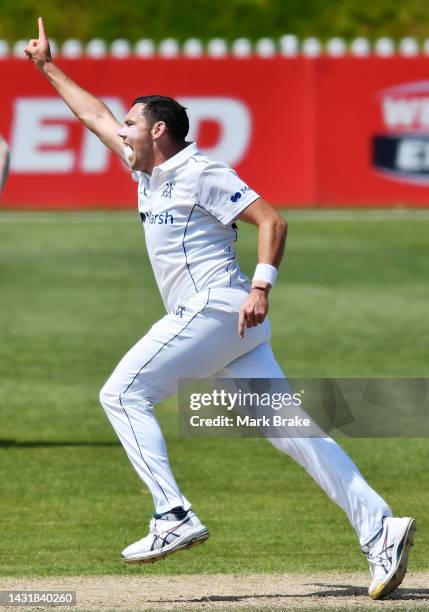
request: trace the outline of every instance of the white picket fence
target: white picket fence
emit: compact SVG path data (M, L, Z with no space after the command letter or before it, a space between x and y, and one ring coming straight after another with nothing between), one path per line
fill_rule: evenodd
M62 45L58 45L54 40L50 41L52 54L68 58L78 58L82 57L99 58L109 57L122 58L136 57L145 58L159 57L166 58L175 58L179 57L194 58L208 57L221 58L229 56L243 58L254 56L264 58L279 56L290 58L302 55L306 57L313 58L323 55L334 57L352 56L361 58L373 55L381 57L391 57L395 55L410 57L421 55L429 56L429 39L422 41L409 37L396 41L386 37L380 38L372 43L366 38L357 38L349 42L341 38L332 38L323 44L319 39L312 37L300 41L296 35L288 34L276 39L262 38L254 43L246 38L239 38L230 43L221 38L212 39L205 44L197 38L190 38L182 44L174 38L167 38L157 44L152 39L142 39L133 44L124 39L118 39L109 44L104 40L96 38L85 44L75 39L66 40ZM0 39L0 60L10 57L25 58L24 51L27 41L20 40L11 45Z

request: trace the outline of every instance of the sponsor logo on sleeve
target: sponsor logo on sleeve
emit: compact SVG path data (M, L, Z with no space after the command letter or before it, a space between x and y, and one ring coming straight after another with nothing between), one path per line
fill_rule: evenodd
M245 185L240 189L242 190L238 191L230 197L231 202L236 203L242 196L242 194L246 194L246 192L250 191L250 187L249 187L246 185Z

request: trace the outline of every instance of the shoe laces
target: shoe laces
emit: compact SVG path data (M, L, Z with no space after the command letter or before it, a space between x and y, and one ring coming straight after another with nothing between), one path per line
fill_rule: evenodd
M157 519L153 518L150 520L149 527L149 533L156 536L158 534L157 525Z
M377 554L368 553L367 557L369 562L374 568L379 567L385 569L383 570L387 570L391 567L392 559L387 554L387 550Z
M395 545L393 543L388 546L387 529L383 538L381 549L377 542L377 544L371 548L367 555L367 557L371 567L371 570L383 569L386 573L389 571L392 564L392 558L391 551Z
M165 529L174 528L174 524L170 521L163 518L157 518L153 517L150 522L149 527L149 533L156 537L160 535ZM164 530L159 528L160 526L164 527ZM176 523L178 522L180 521L176 521Z

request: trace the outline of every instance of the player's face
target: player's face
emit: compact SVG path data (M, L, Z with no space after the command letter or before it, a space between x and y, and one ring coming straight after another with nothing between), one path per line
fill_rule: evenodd
M136 104L130 110L124 118L124 125L118 133L122 139L125 149L125 153L131 170L151 172L154 164L154 153L153 148L154 142L153 131L148 124L146 119L142 113L144 106L143 104Z

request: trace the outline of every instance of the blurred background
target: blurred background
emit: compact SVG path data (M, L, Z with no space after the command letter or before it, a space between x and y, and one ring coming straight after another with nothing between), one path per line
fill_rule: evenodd
M71 38L87 41L97 36L109 41L122 37L134 42L142 38L151 38L158 41L168 37L176 37L183 42L193 36L207 42L212 37L221 37L231 42L242 35L255 41L264 36L277 37L290 32L302 37L317 36L324 40L330 37L339 36L349 39L360 36L372 38L390 36L398 39L405 36L415 36L424 39L427 35L428 6L426 0L410 0L406 3L399 3L394 0L379 0L375 3L368 0L289 0L231 0L221 3L211 0L182 0L179 4L173 0L139 0L131 4L117 2L113 0L93 1L83 0L65 3L60 0L21 0L17 2L2 0L0 7L1 14L0 37L11 42L20 39L34 27L34 19L41 13L50 25L50 34L61 42Z
M15 208L133 208L136 194L125 169L94 137L83 129L44 79L24 57L23 49L28 39L36 35L36 16L42 13L57 62L84 87L104 98L120 121L136 95L160 93L177 97L188 108L191 121L190 136L210 157L228 162L265 198L279 207L358 207L427 206L429 202L429 82L427 78L429 53L429 7L424 0L413 0L403 6L392 0L371 1L295 0L235 0L221 4L208 0L182 2L145 0L132 4L112 2L14 2L3 0L0 5L0 78L7 84L1 100L0 132L10 149L10 176L2 197L3 206Z
M118 562L118 551L140 535L153 509L150 497L131 468L98 402L98 391L120 358L164 312L144 250L144 238L136 207L136 186L125 167L86 132L22 52L29 38L37 35L36 17L43 14L58 64L83 87L104 98L120 121L136 95L159 93L179 98L190 110L191 136L208 155L230 163L253 188L283 211L290 223L286 255L270 300L274 352L289 377L428 377L429 298L429 3L425 0L227 0L153 0L119 1L0 0L0 120L2 181L11 169L0 198L0 465L3 572L4 576L136 573ZM173 397L157 408L177 480L215 535L203 549L144 570L144 574L222 572L368 571L345 517L298 467L262 439L185 439L178 434L176 401ZM417 517L420 542L411 558L411 570L427 570L429 541L427 439L372 439L341 440L370 483L391 503L395 513ZM237 249L241 267L251 276L257 261L257 230L240 222ZM247 536L231 539L232 530L245 522Z

